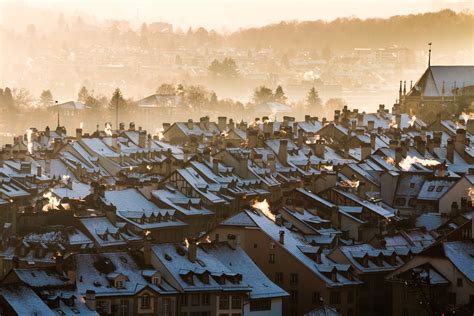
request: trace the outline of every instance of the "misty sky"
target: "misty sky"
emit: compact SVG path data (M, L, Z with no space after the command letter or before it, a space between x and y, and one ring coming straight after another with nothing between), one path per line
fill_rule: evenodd
M3 8L3 19L12 17L12 12L7 10L19 4L56 10L68 13L75 13L79 12L89 14L101 19L125 19L136 22L147 21L162 21L172 23L183 28L201 26L218 30L234 30L240 27L259 26L284 20L313 20L320 19L329 20L339 17L356 16L364 18L369 17L387 17L392 15L435 11L444 8L451 8L457 10L474 8L474 0L328 0L1 0Z

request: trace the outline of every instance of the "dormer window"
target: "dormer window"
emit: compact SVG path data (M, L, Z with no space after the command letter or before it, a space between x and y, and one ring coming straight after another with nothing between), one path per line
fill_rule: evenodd
M116 280L115 281L115 287L119 289L125 288L124 287L124 285L123 280L119 279L118 279Z
M161 276L157 274L158 275L154 275L152 278L152 284L157 285L155 286L159 286L161 282Z

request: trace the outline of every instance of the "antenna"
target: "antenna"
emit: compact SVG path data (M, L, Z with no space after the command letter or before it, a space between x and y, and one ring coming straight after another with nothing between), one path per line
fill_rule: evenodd
M116 102L116 123L115 128L118 129L118 106L119 100L119 96L117 93Z
M55 102L57 110L57 127L60 127L60 120L59 105L57 99Z
M428 63L428 67L430 67L431 57L431 50L432 42L430 42L428 43L429 47L429 56Z

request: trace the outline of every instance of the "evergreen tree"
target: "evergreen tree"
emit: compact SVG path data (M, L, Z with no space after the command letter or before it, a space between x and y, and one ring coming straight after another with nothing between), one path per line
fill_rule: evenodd
M120 112L126 111L128 110L126 101L123 97L121 90L118 88L116 88L109 102L109 110L114 111L118 108L119 113Z
M53 104L53 96L50 90L43 90L40 96L40 105L43 107L47 107Z
M283 90L281 86L280 85L276 88L274 96L274 100L281 103L285 103L287 99Z
M78 101L85 103L90 95L91 95L88 90L88 89L84 86L83 85L78 93Z
M8 87L6 87L4 91L3 99L4 103L4 107L7 109L11 109L14 107L15 103L13 97L13 95L11 89Z
M309 90L306 100L306 103L308 107L313 108L317 108L321 107L322 103L317 90L313 87Z

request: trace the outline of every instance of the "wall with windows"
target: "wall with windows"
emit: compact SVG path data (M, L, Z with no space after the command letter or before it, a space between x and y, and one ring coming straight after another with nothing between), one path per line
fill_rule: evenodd
M252 300L244 304L243 313L244 316L282 316L282 298L273 298L275 299L270 299Z

